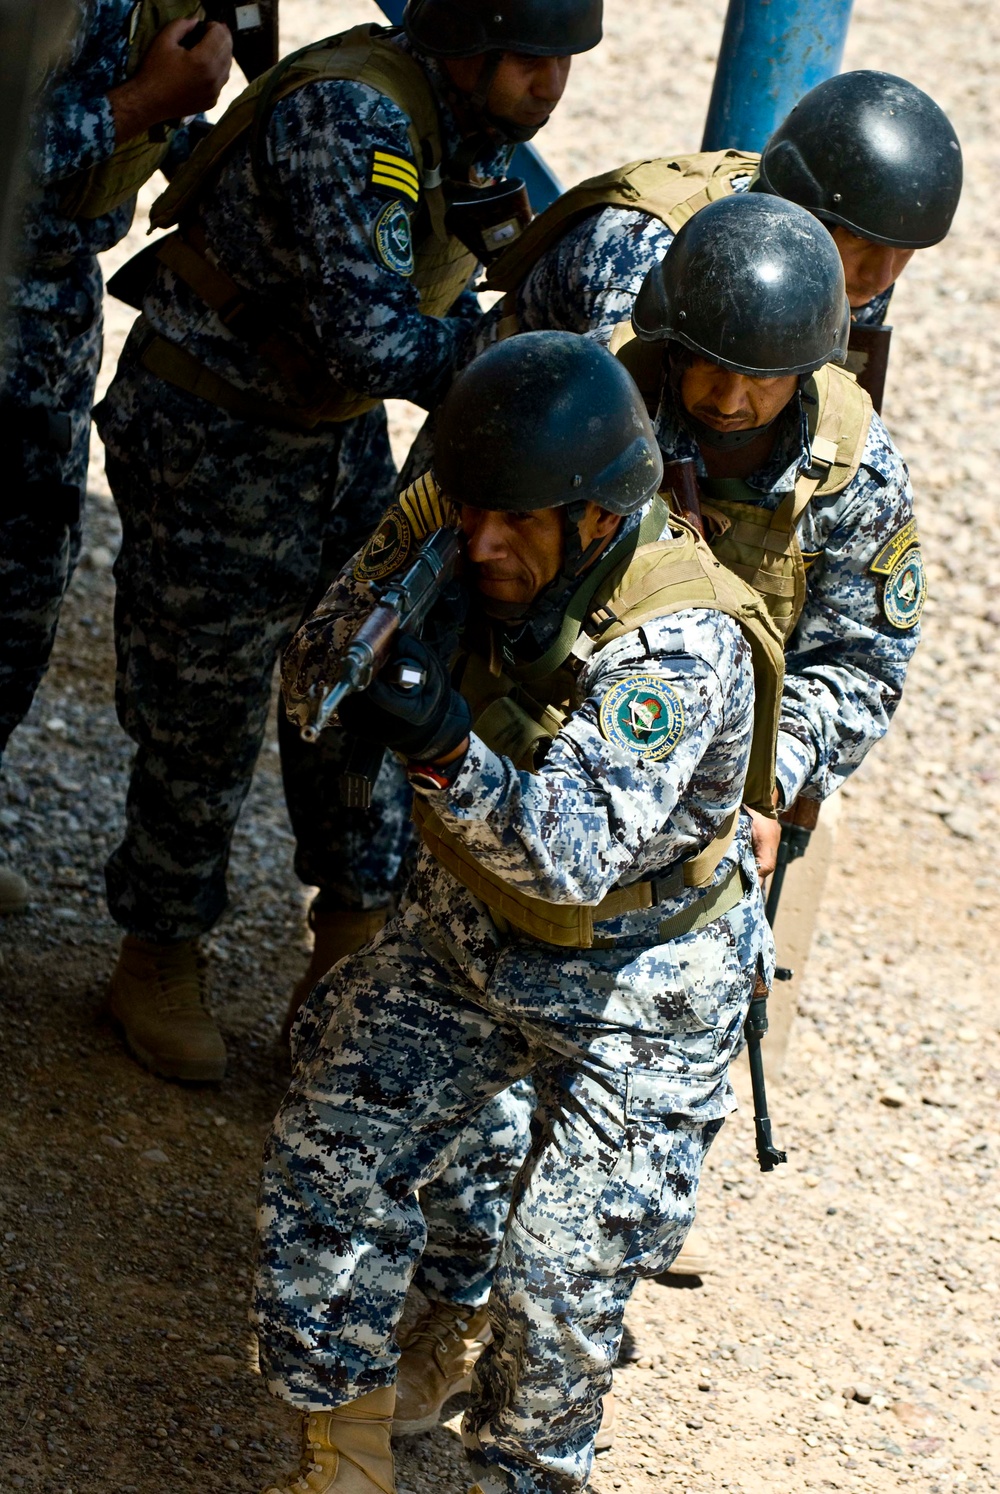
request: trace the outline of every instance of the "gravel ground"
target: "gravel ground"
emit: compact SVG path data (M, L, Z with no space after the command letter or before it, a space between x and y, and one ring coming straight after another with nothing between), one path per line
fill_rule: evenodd
M726 1126L705 1178L700 1213L717 1266L700 1286L641 1285L628 1314L640 1359L619 1372L620 1435L592 1479L596 1492L666 1490L992 1490L1000 1486L997 1125L1000 1096L1000 1021L993 996L997 942L998 554L989 490L1000 456L992 367L1000 350L993 140L1000 126L993 76L1000 61L1000 27L985 0L945 13L925 0L858 0L846 63L897 70L932 91L953 116L965 146L969 185L948 246L918 255L897 295L887 418L912 466L932 585L925 640L891 736L846 789L840 864L831 879L784 1084L770 1107L790 1165L765 1178L755 1168L748 1114ZM87 540L47 683L11 746L0 796L0 848L38 889L31 913L0 928L3 1177L0 1181L0 1490L143 1494L186 1488L253 1492L294 1461L294 1419L261 1389L244 1314L258 1154L285 1077L275 1038L287 993L303 963L303 891L295 884L272 731L234 846L231 908L210 941L216 1005L233 1055L221 1089L183 1089L156 1081L128 1061L100 1008L117 938L102 901L102 863L118 834L130 750L113 718L110 566L119 535L95 443ZM607 44L575 67L569 99L542 143L566 181L650 150L697 147L721 27L722 3L681 7L610 0ZM399 1488L463 1494L466 1484L455 1419L404 1446ZM286 0L283 40L288 47L372 13L364 4ZM110 306L106 378L127 326L124 309ZM401 444L414 414L394 410Z

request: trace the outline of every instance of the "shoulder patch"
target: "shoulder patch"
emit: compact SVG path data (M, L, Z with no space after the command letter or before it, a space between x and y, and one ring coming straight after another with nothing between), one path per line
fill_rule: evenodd
M889 625L906 632L915 627L919 620L927 597L927 583L921 551L916 547L910 547L900 558L885 580L882 598L882 608Z
M876 575L890 575L896 567L900 559L907 550L918 545L919 541L916 519L912 518L895 533L879 551L871 562L870 571Z
M674 750L684 732L684 714L682 702L675 690L655 674L634 675L612 686L603 699L599 715L600 730L608 741L644 759L655 761L663 760Z
M412 533L409 523L399 506L394 504L386 512L379 526L364 547L355 566L353 574L356 580L372 582L380 580L391 574L403 564L409 555L412 547Z
M905 631L912 629L919 621L927 596L927 581L920 548L916 519L912 517L881 547L868 568L873 575L884 579L881 589L881 607L886 619L892 627Z
M408 157L387 150L373 149L369 176L369 186L390 191L395 195L409 197L415 204L419 199L420 183L416 167Z
M414 255L409 216L403 202L396 198L381 211L373 229L373 245L380 260L391 270L403 276L410 277L414 271Z

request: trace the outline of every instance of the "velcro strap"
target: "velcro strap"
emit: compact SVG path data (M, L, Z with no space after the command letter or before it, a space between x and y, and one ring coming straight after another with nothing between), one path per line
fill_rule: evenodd
M756 524L746 519L741 519L734 522L728 533L729 537L733 542L754 544L767 551L782 555L787 554L788 544L788 530L774 530L770 523L770 515L766 515L768 522Z
M741 902L746 892L740 866L734 862L721 882L707 891L695 903L659 923L659 935L664 942L676 939L702 928L731 911Z
M703 886L710 880L734 837L740 809L736 808L711 842L701 852L668 871L665 876L614 890L596 905L554 904L521 891L506 883L475 858L460 839L444 825L427 803L417 794L413 806L413 818L421 836L437 860L496 916L521 932L541 941L562 947L589 948L594 946L594 924L653 907L678 895L683 887ZM699 909L715 906L706 899L697 903Z

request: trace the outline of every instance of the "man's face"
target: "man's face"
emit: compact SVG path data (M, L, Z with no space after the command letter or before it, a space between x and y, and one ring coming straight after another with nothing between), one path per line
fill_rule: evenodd
M464 504L461 509L461 522L466 545L466 559L487 612L491 602L502 604L505 615L512 606L527 609L544 588L556 578L564 562L564 513L562 509L542 509L518 513L480 509ZM621 519L590 502L579 528L582 546L585 550L594 540L611 538Z
M682 401L687 412L722 433L743 431L770 424L794 396L798 381L794 374L769 378L755 378L724 369L704 358L693 356L683 372L680 389Z
M912 257L914 250L897 248L875 243L854 233L845 227L838 225L831 230L843 264L848 299L852 309L860 308L894 283Z
M565 89L572 61L571 57L535 57L512 53L504 53L492 81L486 105L490 114L524 128L538 128L545 124L561 98ZM471 95L488 60L485 56L480 55L467 58L447 59L445 65L450 76L461 92Z

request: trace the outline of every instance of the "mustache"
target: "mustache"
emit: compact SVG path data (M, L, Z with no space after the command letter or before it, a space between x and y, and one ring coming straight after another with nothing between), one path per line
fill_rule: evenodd
M526 573L524 568L519 566L515 567L500 565L494 562L472 562L472 567L477 577L484 579L502 581L521 579Z
M756 418L753 411L748 408L742 409L734 413L725 414L709 404L699 403L690 412L693 416L711 423L715 422L726 425L743 424L748 422L752 425L756 423Z

